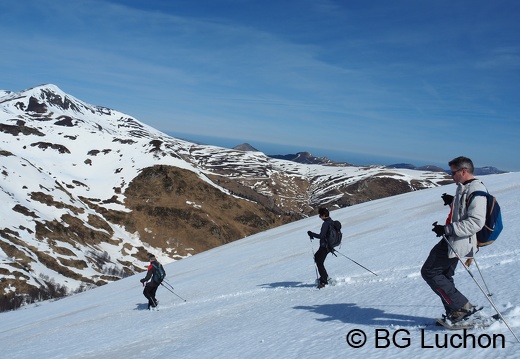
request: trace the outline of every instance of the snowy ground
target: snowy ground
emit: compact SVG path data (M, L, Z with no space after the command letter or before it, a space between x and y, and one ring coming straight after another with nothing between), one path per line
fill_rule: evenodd
M45 302L13 312L0 313L0 351L3 358L228 358L412 358L428 356L432 358L520 358L520 345L504 323L496 323L487 329L464 332L447 331L432 325L433 319L444 311L439 300L420 277L420 268L437 239L431 230L431 223L445 220L447 213L440 196L444 192L453 193L456 186L450 185L383 199L331 212L333 218L343 222L345 237L341 252L378 274L373 275L344 257L328 257L325 265L338 284L321 290L314 289L315 272L312 254L318 247L315 241L311 243L306 235L306 230L318 231L322 221L317 216L261 233L216 249L167 265L168 280L185 302L162 287L157 291L161 309L157 312L147 312L140 281L142 274L58 301ZM503 210L505 229L497 242L478 253L478 262L497 305L516 334L520 336L520 310L518 277L520 273L520 173L482 177L489 190L498 197ZM455 278L459 288L473 303L485 306L483 312L489 316L495 311L464 269L460 266ZM354 348L364 337L367 341L361 348ZM471 271L480 279L473 265Z

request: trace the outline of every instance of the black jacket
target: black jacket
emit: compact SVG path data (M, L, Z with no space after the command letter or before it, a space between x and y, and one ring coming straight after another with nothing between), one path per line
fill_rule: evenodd
M327 247L328 243L327 242L327 235L329 231L330 226L334 225L333 224L333 220L329 217L324 220L322 225L321 227L320 234L312 233L313 238L319 238L320 240L320 246L323 247Z

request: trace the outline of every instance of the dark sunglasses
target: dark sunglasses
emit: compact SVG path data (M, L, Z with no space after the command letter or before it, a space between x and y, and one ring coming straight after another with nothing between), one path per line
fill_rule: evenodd
M455 171L451 171L451 176L453 176L458 172L462 171L464 168L460 168L462 169L459 169Z

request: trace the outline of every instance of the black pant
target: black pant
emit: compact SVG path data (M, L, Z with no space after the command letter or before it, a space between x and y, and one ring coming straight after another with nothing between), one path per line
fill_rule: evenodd
M315 254L314 258L320 277L320 282L326 284L328 280L328 274L324 266L324 262L329 251L328 251L326 247L320 246L320 247Z
M143 292L144 296L148 299L148 308L153 307L155 307L157 305L157 301L155 297L158 286L152 286L148 284L146 285L145 286Z
M421 274L423 278L431 288L441 299L447 311L455 311L463 307L469 301L463 294L459 292L455 286L453 278L458 261L458 258L448 258L448 244L442 240L433 247L421 270Z

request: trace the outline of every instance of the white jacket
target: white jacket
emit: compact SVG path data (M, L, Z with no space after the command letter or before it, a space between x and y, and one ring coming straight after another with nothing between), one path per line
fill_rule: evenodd
M488 191L481 181L475 179L463 184L458 183L455 197L453 201L453 208L451 222L446 229L448 239L455 251L462 257L473 257L477 250L477 244L476 233L485 225L487 199L483 196L475 196L472 200L469 206L467 206L467 199L470 194L475 191ZM457 256L450 247L448 257L453 258Z

